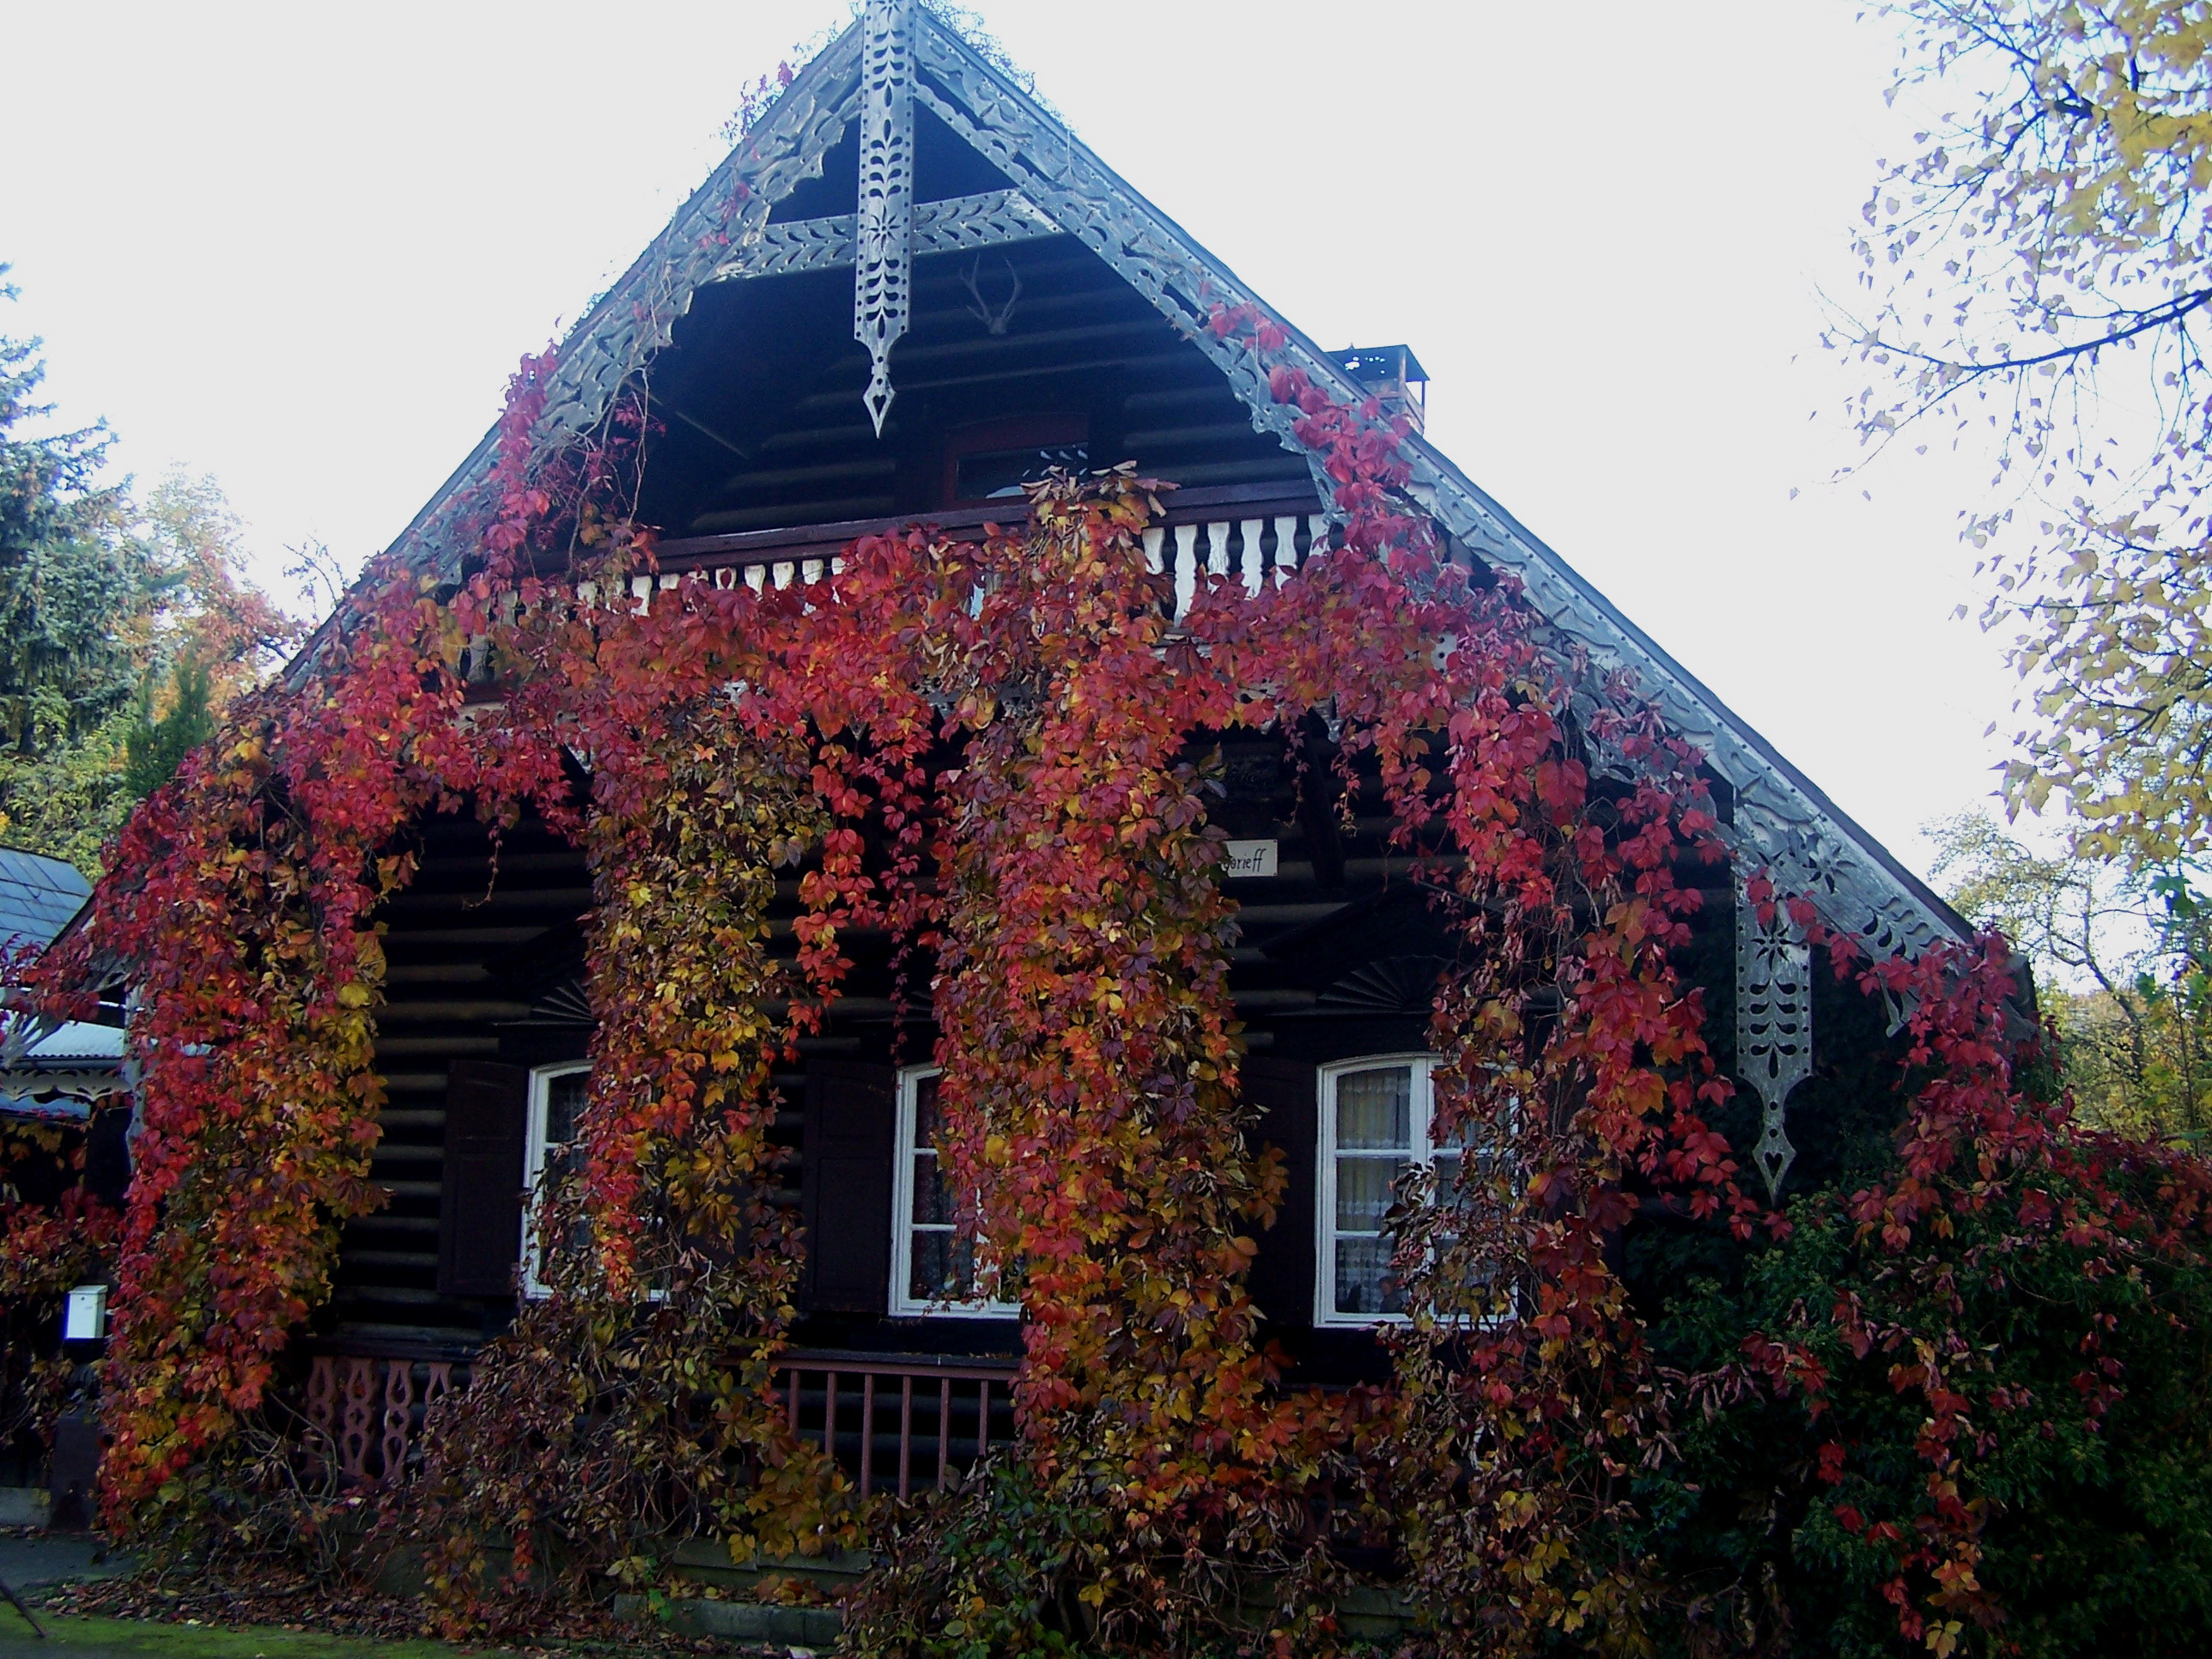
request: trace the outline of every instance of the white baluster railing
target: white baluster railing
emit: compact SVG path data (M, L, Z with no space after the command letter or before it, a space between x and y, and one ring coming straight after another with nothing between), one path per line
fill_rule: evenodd
M1146 532L1145 540L1149 569L1171 578L1175 620L1180 621L1188 612L1203 579L1238 579L1247 594L1255 596L1271 583L1280 586L1307 558L1315 546L1326 547L1330 527L1326 515L1315 513L1182 524Z
M1237 581L1248 595L1256 596L1271 583L1279 586L1329 535L1328 520L1318 511L1239 519L1225 518L1152 526L1142 535L1147 568L1152 574L1170 579L1173 620L1183 619L1204 582ZM809 586L834 578L844 565L842 556L806 553L791 557L733 558L730 563L675 573L632 576L629 584L632 611L643 614L656 592L672 590L686 580L707 580L725 590L742 582L757 592ZM597 585L583 582L577 593L586 605L598 602Z

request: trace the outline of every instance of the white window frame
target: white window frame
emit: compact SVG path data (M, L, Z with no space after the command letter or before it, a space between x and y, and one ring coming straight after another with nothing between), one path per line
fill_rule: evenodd
M542 1298L550 1294L550 1287L540 1279L537 1220L538 1188L550 1148L547 1135L551 1084L557 1079L591 1072L588 1060L551 1064L533 1068L530 1074L524 1163L524 1207L520 1244L521 1284L526 1298Z
M1412 1067L1411 1132L1407 1157L1415 1166L1432 1167L1438 1150L1431 1139L1434 1115L1433 1072L1437 1058L1427 1051L1366 1055L1322 1066L1317 1074L1317 1144L1314 1323L1320 1328L1371 1329L1378 1326L1407 1323L1410 1316L1393 1313L1346 1314L1335 1310L1337 1168L1335 1083L1344 1074L1401 1065Z
M898 1074L894 1144L891 1219L891 1270L887 1307L892 1317L911 1317L1015 1319L1020 1317L1020 1304L988 1297L962 1300L934 1300L914 1297L909 1292L915 1224L913 1218L915 1160L919 1152L935 1149L916 1146L920 1084L941 1074L939 1067L924 1066L902 1068Z

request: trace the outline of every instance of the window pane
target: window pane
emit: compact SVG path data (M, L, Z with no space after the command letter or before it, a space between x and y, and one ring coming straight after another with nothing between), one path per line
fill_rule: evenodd
M913 1234L908 1294L913 1299L932 1301L962 1301L972 1299L975 1294L972 1244L959 1239L952 1231L917 1231Z
M1471 1115L1462 1120L1457 1129L1448 1134L1441 1133L1433 1125L1431 1131L1431 1144L1440 1149L1448 1147L1458 1150L1466 1150L1477 1146L1477 1133L1484 1125L1476 1118Z
M1380 1231L1393 1200L1392 1185L1408 1168L1410 1160L1401 1158L1340 1158L1336 1164L1335 1226L1340 1231L1372 1233Z
M1022 483L1040 481L1052 467L1062 467L1079 473L1088 468L1087 445L1079 442L972 453L960 457L956 466L955 496L960 501L1020 498Z
M937 1156L932 1152L916 1152L913 1164L913 1221L919 1224L951 1224L955 1220L949 1182L941 1178Z
M1336 1144L1340 1149L1412 1150L1412 1066L1401 1065L1344 1073L1336 1081Z
M1375 1237L1340 1237L1336 1242L1334 1310L1340 1314L1375 1315L1403 1313L1406 1300L1389 1270L1393 1252L1389 1240Z
M1439 1152L1434 1158L1435 1177L1435 1196L1438 1202L1449 1202L1455 1199L1461 1174L1461 1153L1455 1152Z
M939 1105L939 1076L933 1074L917 1080L915 1086L915 1149L932 1148L941 1128L942 1121Z
M588 1087L589 1072L580 1070L556 1075L547 1079L547 1103L545 1139L549 1146L564 1144L574 1139L577 1123L583 1111Z
M556 1248L562 1254L572 1256L581 1255L589 1250L592 1240L591 1225L587 1218L580 1215L568 1226Z

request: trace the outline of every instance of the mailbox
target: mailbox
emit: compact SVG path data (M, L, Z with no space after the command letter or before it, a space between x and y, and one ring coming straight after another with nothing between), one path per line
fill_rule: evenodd
M94 1284L76 1286L67 1292L61 1336L64 1341L92 1341L103 1340L106 1334L107 1287L104 1285Z

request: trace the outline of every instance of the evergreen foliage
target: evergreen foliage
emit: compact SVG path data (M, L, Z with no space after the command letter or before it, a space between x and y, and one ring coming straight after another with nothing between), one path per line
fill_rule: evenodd
M34 399L46 374L38 340L0 337L0 742L18 755L39 755L86 737L130 700L140 679L127 631L152 599L131 542L120 533L125 509L121 489L98 482L112 438L101 426L47 434L31 430L53 411ZM14 299L18 290L0 286L0 297Z
M213 480L173 474L137 500L125 483L102 482L112 437L104 425L49 431L53 406L37 400L46 372L39 339L0 336L0 833L9 843L66 859L90 874L132 804L173 773L185 752L212 731L212 715L256 680L298 628L243 575L238 522ZM0 283L0 298L15 298L15 288Z
M156 717L150 681L137 720L125 737L125 787L133 799L143 799L173 776L188 752L214 734L215 723L210 707L210 678L205 665L189 656L177 664L173 675L173 698L167 712Z

